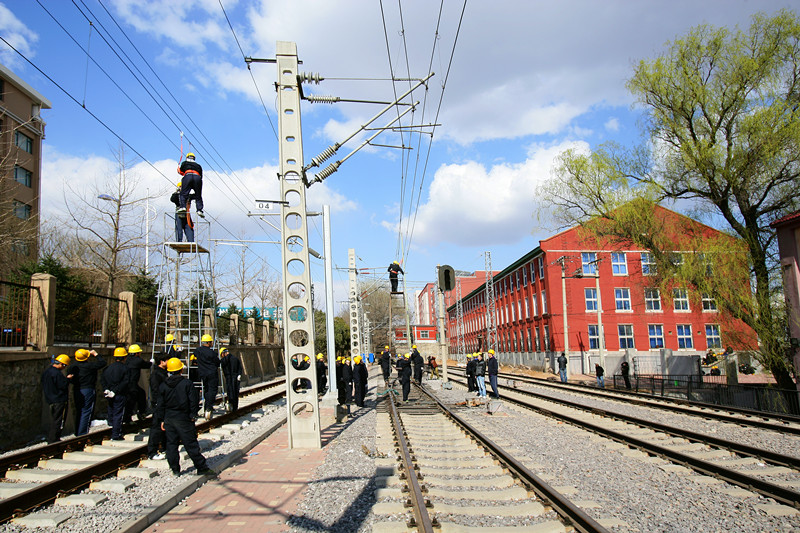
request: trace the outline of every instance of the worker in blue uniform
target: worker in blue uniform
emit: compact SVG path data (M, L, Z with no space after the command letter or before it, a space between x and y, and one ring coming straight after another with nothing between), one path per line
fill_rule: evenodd
M228 404L229 411L234 411L238 410L239 392L243 368L240 358L236 355L231 354L227 347L221 347L220 352L221 366L225 380L225 392Z
M203 169L195 160L195 154L190 152L177 170L182 177L181 182L181 189L179 197L180 204L177 212L186 213L189 201L190 192L194 192L194 197L197 213L200 217L204 217L204 205L202 197L202 177Z
M181 205L180 196L182 181L179 181L177 185L177 190L171 194L170 201L176 205L175 220L175 228L176 242L183 242L184 234L186 237L186 242L195 242L195 236L193 227L189 224L189 220L187 216L186 204ZM195 195L189 195L187 202L195 199Z
M204 401L204 416L208 421L213 413L213 407L219 387L219 369L221 362L217 354L211 347L213 343L213 337L208 334L204 334L201 339L201 345L193 352L196 358L198 376L202 382Z
M364 407L364 403L367 390L368 376L368 370L363 360L362 356L355 356L353 359L354 364L353 369L353 378L354 398L355 404L359 407Z
M54 358L52 363L43 373L41 377L41 384L46 403L48 404L50 417L47 442L52 443L59 441L62 433L69 397L69 386L71 375L65 377L63 370L70 362L70 357L64 353Z
M400 265L398 261L394 261L389 265L388 269L391 286L391 293L398 293L398 273L404 274L404 272Z
M409 352L398 358L396 365L396 367L402 388L402 399L404 402L408 401L408 397L410 392L410 386L412 374L411 354Z
M119 347L114 350L114 362L104 369L101 380L108 406L108 421L111 428L111 440L123 440L122 433L122 427L124 412L127 400L127 394L129 389L130 381L128 368L125 363L127 356L126 348Z
M77 349L74 355L76 360L67 368L67 374L72 375L73 387L73 398L75 406L75 435L80 436L88 433L96 401L96 388L98 371L106 367L106 361L98 356L97 351L84 349Z

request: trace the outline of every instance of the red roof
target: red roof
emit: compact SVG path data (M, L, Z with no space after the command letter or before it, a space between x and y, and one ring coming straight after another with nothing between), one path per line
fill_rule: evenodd
M794 222L800 222L800 211L787 215L770 223L770 227L774 228Z

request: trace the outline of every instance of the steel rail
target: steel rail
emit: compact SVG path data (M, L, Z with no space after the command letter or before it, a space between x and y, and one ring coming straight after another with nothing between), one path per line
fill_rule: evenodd
M446 415L470 434L483 446L489 449L517 477L531 487L538 497L546 502L562 517L569 521L576 530L582 533L598 533L609 532L606 528L600 524L581 509L539 477L518 460L446 405L428 391L420 387L420 390L432 399Z
M800 425L792 426L787 424L793 423L800 424L800 417L779 414L691 401L619 390L615 390L610 394L594 387L576 384L563 384L535 377L502 373L498 376L530 384L560 390L577 390L598 397L614 400L623 400L628 403L674 412L696 417L722 421L742 425L746 425L779 432L800 435ZM718 411L726 411L760 419L746 419L715 412L707 412L680 406L687 405ZM763 420L772 419L779 421L782 425ZM464 369L457 369L463 376ZM665 402L680 405L664 405ZM618 399L615 394L626 397Z
M411 454L408 442L405 435L403 425L398 414L394 394L389 394L388 400L390 407L390 413L400 452L400 456L403 466L410 497L412 510L416 523L411 526L416 527L420 532L427 533L434 533L433 524L427 511L426 504L418 479L417 472L414 463L414 458Z
M0 500L0 523L5 522L16 516L24 514L57 498L58 496L76 491L93 481L106 477L141 460L146 455L147 443L142 445L132 448L110 458L77 470L55 480L40 485L8 498ZM204 432L226 423L234 418L250 412L285 395L285 390L279 390L251 404L242 407L237 411L218 416L197 425L198 432Z
M4 474L5 472L37 464L41 460L59 456L66 452L76 451L90 445L97 444L111 437L111 427L80 436L67 438L54 443L13 454L0 457L0 473ZM255 385L242 391L241 396L254 394L273 387L285 384L285 378ZM123 432L128 433L146 428L151 425L151 416L123 426ZM216 403L220 403L225 397L221 397Z
M566 384L532 376L523 376L505 373L500 373L499 377L507 378L556 389L576 389L591 394L613 398L615 394L623 396L631 403L646 405L656 408L678 411L695 416L724 420L739 424L743 423L777 431L800 434L800 426L779 425L765 421L763 419L772 419L787 424L800 424L800 416L709 403L662 396L625 390L614 389L613 394L605 393L595 387L573 383ZM763 420L746 420L721 413L707 413L686 408L658 405L668 403L739 414Z
M504 400L511 401L519 405L533 410L551 418L570 423L576 426L610 438L625 445L635 447L652 454L668 458L672 461L689 467L703 474L724 480L747 490L751 490L792 507L800 507L800 493L773 483L726 468L659 445L618 432L590 422L573 417L561 412L530 404L522 399L505 396ZM513 391L519 394L520 390Z

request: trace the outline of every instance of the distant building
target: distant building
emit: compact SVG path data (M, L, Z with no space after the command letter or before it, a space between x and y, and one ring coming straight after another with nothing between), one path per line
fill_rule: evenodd
M436 318L435 290L436 284L428 282L422 290L417 293L416 309L420 324L436 325ZM462 297L471 292L476 288L485 284L486 278L486 272L482 271L468 272L456 271L456 276L457 282L461 284L461 291ZM455 304L457 292L455 290L445 293L445 308ZM495 274L500 271L494 271Z
M718 350L735 338L745 345L733 348L755 348L755 333L741 321L721 317L714 298L705 294L695 294L692 287L676 288L671 295L662 294L648 280L655 267L651 253L631 245L624 247L606 245L582 237L577 226L541 241L539 245L494 276L493 281L497 321L497 349L504 353L561 352L565 349L564 308L568 334L568 350L573 359L579 356L584 372L597 358L602 344L605 353L618 356L657 353L663 348L685 355L703 354L708 348ZM462 301L466 351L486 350L486 286L482 284L470 292L462 292ZM667 224L679 222L692 224L705 234L720 235L717 231L659 206L657 214ZM451 354L457 349L456 328L456 305L447 306L446 322ZM674 254L696 253L676 243ZM561 260L565 265L563 283Z
M51 103L39 93L5 66L0 65L0 277L5 276L11 268L25 261L37 259L41 186L41 148L45 133L45 123L41 117L41 109L51 109Z

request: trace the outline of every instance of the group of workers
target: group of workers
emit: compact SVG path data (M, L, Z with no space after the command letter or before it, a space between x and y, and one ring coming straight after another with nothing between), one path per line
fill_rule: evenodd
M166 346L163 352L156 353L151 361L141 358L142 348L137 344L114 348L113 363L107 364L94 350L78 349L72 358L66 354L57 355L41 376L41 385L49 408L50 420L47 439L49 444L60 440L66 417L69 395L69 385L73 385L75 436L88 434L96 402L98 373L108 408L107 418L112 440L123 440L123 423L130 422L135 414L141 421L152 411L152 420L148 443L148 456L152 459L166 459L174 475L180 475L180 462L177 446L182 443L199 474L213 475L200 451L195 424L201 405L195 382L184 376L185 365L181 357L182 348L176 344L174 336L170 334L165 337ZM212 349L213 337L207 334L202 336L200 346L191 353L189 374L194 373L202 383L204 416L210 420L219 386L219 368L224 372L227 409L236 410L243 367L240 359L223 346L218 353ZM139 383L142 369L151 369L150 380L150 410L147 404L147 395Z
M467 360L465 372L467 378L468 392L476 392L476 396L483 397L487 397L486 382L486 376L488 373L490 385L492 389L492 397L499 398L497 379L499 371L499 365L492 348L487 353L486 359L482 352L477 352L467 356Z
M364 407L367 390L368 370L365 359L360 355L352 357L346 356L340 356L336 358L335 369L335 374L337 389L337 398L339 405L345 405L353 402L359 407ZM322 354L318 354L318 359L322 358Z

